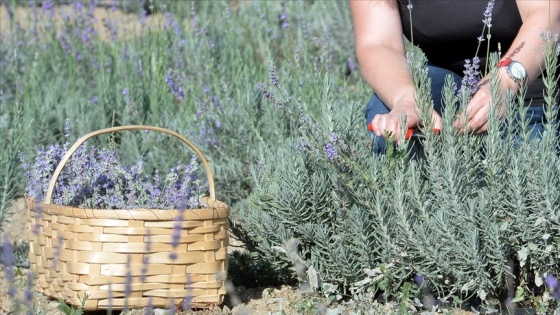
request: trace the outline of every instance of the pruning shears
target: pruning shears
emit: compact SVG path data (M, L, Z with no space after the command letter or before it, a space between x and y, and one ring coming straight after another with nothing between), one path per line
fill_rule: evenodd
M427 136L421 131L417 128L409 128L406 133L405 136L406 140L424 140ZM441 130L433 127L432 131L434 134L438 134L442 131ZM370 122L367 126L369 130L373 132L373 124Z

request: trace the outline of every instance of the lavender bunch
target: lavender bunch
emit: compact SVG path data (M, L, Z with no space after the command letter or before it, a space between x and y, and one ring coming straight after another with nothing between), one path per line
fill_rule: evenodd
M154 208L158 209L197 208L202 206L199 200L206 186L197 176L198 164L195 154L187 165L180 165L170 169L164 179L160 179L158 172L151 176L144 173L142 158L133 166L121 164L117 150L101 149L85 144L77 150L64 168L58 179L53 192L52 203L85 208L114 209ZM26 189L27 195L37 200L44 200L52 174L68 148L68 142L63 146L56 144L39 149L34 161L30 163L22 162L28 182Z

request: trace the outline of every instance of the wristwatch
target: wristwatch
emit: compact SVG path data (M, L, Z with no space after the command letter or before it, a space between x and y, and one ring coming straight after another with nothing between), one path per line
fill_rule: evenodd
M506 70L509 76L519 85L526 80L527 76L526 70L522 64L516 61L515 61L508 57L498 62L497 66L500 67L506 67Z

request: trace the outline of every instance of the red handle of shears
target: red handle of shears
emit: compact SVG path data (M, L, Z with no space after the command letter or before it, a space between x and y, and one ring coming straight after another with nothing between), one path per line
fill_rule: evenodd
M409 128L407 131L405 136L406 140L409 140L414 137L418 138L422 138L425 136L417 129L413 128ZM434 134L438 134L442 131L440 129L434 128L433 127L432 131ZM369 128L367 129L373 132L373 126L372 122L370 122L367 127Z

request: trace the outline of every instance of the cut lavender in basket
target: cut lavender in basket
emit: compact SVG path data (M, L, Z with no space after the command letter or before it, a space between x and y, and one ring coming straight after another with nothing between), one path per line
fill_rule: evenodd
M176 166L169 171L164 178L160 179L157 172L152 176L144 173L142 159L132 166L122 164L119 158L117 150L101 149L84 144L74 153L63 169L55 184L51 203L84 208L109 209L132 209L139 208L162 209L174 209L186 207L190 209L203 207L199 200L207 189L207 184L202 182L197 176L198 164L196 154L192 156L189 164ZM62 145L56 144L39 149L33 163L22 162L28 182L26 190L27 195L38 201L44 201L50 180L58 164L68 149L68 144Z

